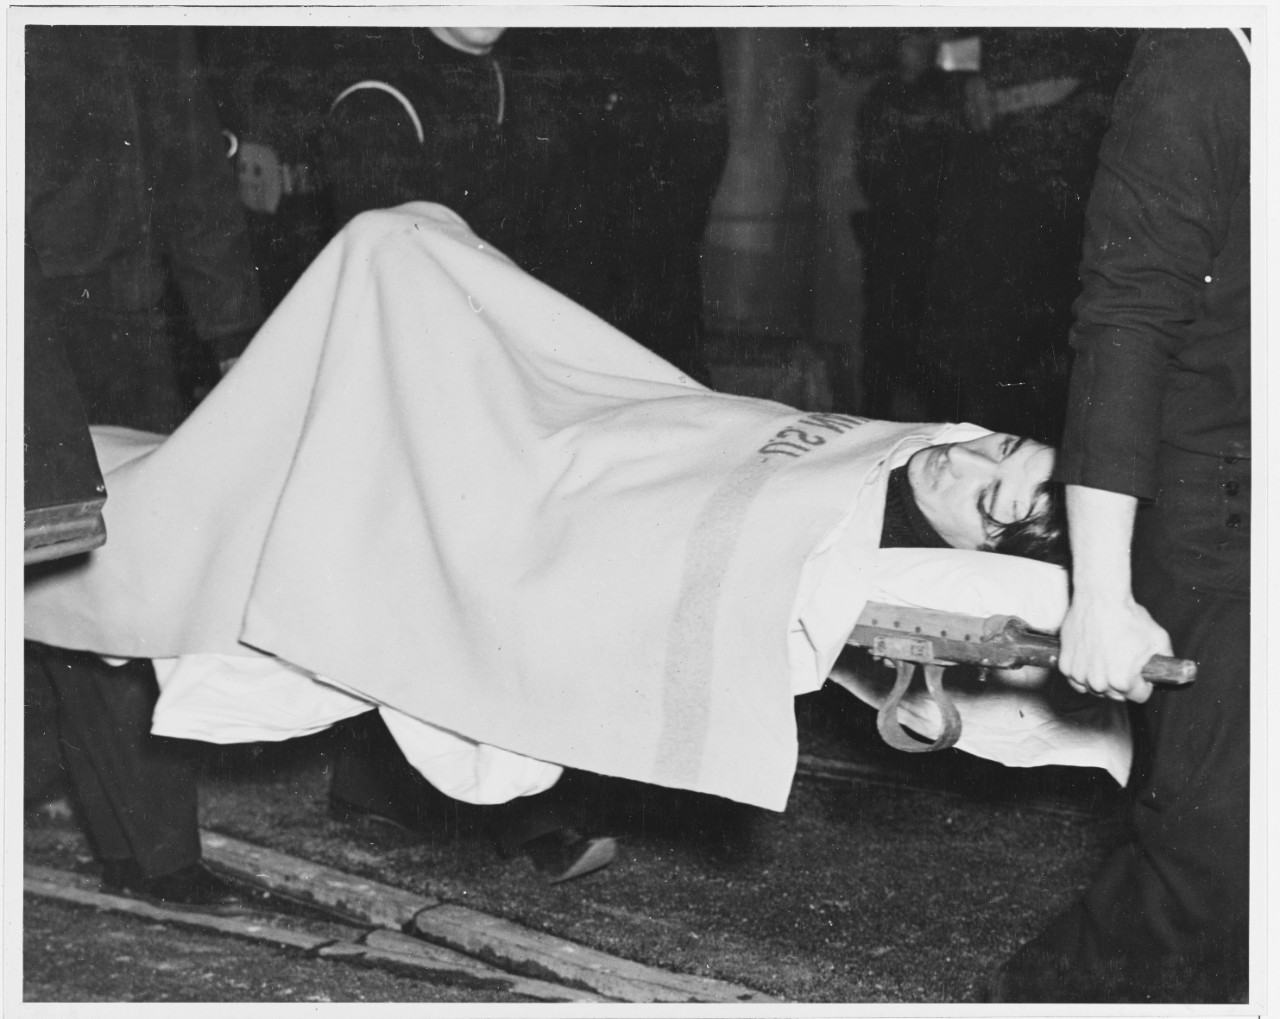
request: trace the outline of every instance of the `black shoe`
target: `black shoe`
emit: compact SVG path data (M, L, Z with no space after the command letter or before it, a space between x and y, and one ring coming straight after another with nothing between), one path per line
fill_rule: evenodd
M233 885L214 873L201 861L162 875L150 877L143 875L135 861L131 860L108 861L103 865L102 882L105 889L115 892L121 892L164 905L205 909L221 909L245 906L244 896Z
M572 828L560 828L529 840L520 845L519 851L529 856L537 869L547 875L550 883L554 884L581 877L608 866L616 858L617 842L613 837L587 837Z

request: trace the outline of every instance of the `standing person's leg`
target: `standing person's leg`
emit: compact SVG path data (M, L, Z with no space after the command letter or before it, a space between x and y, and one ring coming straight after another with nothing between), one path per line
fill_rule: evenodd
M112 312L94 307L82 307L65 306L56 323L65 340L67 359L76 378L89 424L117 425L165 434L174 431L193 407L182 392L177 365L174 336L165 317L159 309L144 309L128 312Z
M490 808L489 825L501 852L507 856L528 855L553 884L589 874L610 864L616 856L617 840L610 836L588 836L582 833L587 828L589 787L598 777L567 768L555 786L538 794L519 798Z
M59 726L64 760L71 775L94 849L105 862L134 860L144 873L155 875L194 863L199 857L194 774L191 761L173 742L150 736L151 714L158 694L150 661L136 660L115 668L90 654L51 648L38 648L58 701Z
M148 660L135 660L114 668L92 654L28 645L29 653L39 654L57 699L59 731L63 755L92 846L104 865L104 881L109 885L168 901L196 905L216 905L237 901L236 892L201 865L194 762L179 742L151 736L150 724L158 693L153 666Z
M1156 505L1141 512L1134 544L1135 597L1171 635L1175 654L1198 661L1198 679L1188 687L1157 690L1139 712L1142 759L1133 811L1134 839L1106 863L1082 899L1003 966L992 992L997 1001L1140 1001L1217 1002L1247 1000L1249 744L1248 470L1235 465L1218 478L1215 460L1170 468Z
M330 815L351 825L366 819L420 831L449 824L459 804L434 788L413 768L376 712L370 712L343 723L344 741L335 758L329 793ZM569 769L552 789L504 803L472 808L484 821L503 856L527 855L554 883L582 876L608 865L616 856L616 840L610 837L589 837L582 833L586 824L588 795L592 776Z
M46 805L65 796L67 780L57 733L57 703L43 665L29 643L24 649L24 798L27 807Z
M459 803L433 787L407 760L376 709L339 722L331 731L337 742L332 761L332 775L329 787L329 813L335 820L359 827L392 828L441 836L457 827Z
M1231 462L1201 457L1181 457L1166 463L1162 488L1134 542L1135 596L1170 634L1176 654L1198 662L1198 679L1188 688L1161 691L1144 706L1143 721L1153 767L1134 808L1139 841L1164 883L1163 912L1155 912L1150 925L1163 952L1189 960L1200 978L1190 980L1190 990L1205 995L1188 1000L1247 1000L1249 908L1250 670L1250 473L1248 461Z

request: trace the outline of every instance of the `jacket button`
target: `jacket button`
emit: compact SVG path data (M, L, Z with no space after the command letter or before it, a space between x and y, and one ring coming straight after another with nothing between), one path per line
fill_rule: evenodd
M1239 483L1235 480L1228 480L1223 486L1228 496L1236 496L1239 492Z
M1238 528L1242 522L1242 518L1240 514L1232 513L1226 519L1226 526L1233 528Z

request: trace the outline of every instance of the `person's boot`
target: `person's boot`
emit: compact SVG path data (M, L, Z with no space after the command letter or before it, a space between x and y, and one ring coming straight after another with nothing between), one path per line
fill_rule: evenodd
M203 860L161 875L151 876L144 875L134 859L104 861L102 871L102 886L108 891L127 894L160 904L185 908L218 910L235 908L245 905L244 896L236 887L209 869Z

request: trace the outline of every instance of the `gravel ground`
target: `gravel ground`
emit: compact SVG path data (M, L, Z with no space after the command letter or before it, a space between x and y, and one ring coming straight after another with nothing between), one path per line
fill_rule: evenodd
M332 737L209 752L202 790L202 822L211 829L485 912L653 966L741 983L792 1002L975 1002L989 970L1075 896L1121 833L1113 819L1118 795L1096 772L1010 771L959 754L903 755L878 744L871 714L839 690L801 699L802 753L891 767L919 789L798 779L787 812L725 811L723 802L613 781L600 785L597 820L623 838L619 860L608 870L562 886L545 885L527 860L501 858L474 814L457 807L419 837L340 823L328 818L326 800ZM89 911L50 906L27 898L25 993L40 1000L509 1001L464 988L437 988L272 949L270 967L262 978L218 958L226 938L141 925L135 949L112 948L110 938L85 937L102 918ZM31 827L26 836L30 862L90 867L83 841ZM121 956L150 961L129 968L97 998L91 974ZM44 946L70 942L74 950L62 957ZM727 845L717 836L726 828L745 836ZM1031 803L1058 803L1062 813L1028 808Z

